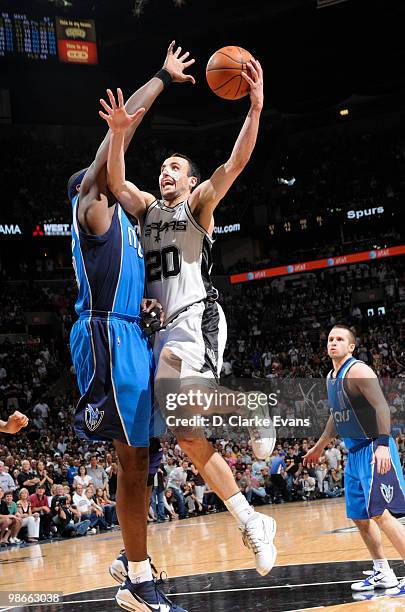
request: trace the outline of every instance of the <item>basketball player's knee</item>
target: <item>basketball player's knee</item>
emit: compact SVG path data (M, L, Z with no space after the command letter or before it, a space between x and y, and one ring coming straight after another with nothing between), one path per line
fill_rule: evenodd
M388 512L390 511L385 510L382 514L378 515L372 517L372 519L380 528L384 528L385 525L392 519L392 515Z
M354 519L353 521L360 531L366 531L369 529L370 525L370 519Z
M201 461L205 462L209 456L215 452L213 448L209 442L204 438L195 437L197 438L184 438L178 439L179 445L185 454L195 461L194 457Z
M148 472L149 462L149 452L147 448L139 448L127 447L127 451L119 453L119 460L121 469L126 480L130 480L134 482L140 481L144 481Z

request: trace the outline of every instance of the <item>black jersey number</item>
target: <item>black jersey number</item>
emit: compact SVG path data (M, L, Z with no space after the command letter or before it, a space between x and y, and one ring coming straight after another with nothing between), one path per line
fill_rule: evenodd
M180 256L179 249L174 246L169 246L160 251L149 251L146 255L145 259L147 282L153 282L161 279L162 277L167 279L168 278L176 276L180 273Z

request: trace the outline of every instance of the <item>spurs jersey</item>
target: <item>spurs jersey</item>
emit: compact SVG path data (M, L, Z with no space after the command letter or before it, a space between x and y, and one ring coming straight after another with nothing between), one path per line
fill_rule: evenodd
M166 320L171 320L179 313L192 304L207 299L214 301L218 299L218 291L213 287L210 277L210 273L212 266L212 248L213 240L194 218L187 200L173 207L168 207L160 200L155 200L148 209L144 223L141 239L145 257L146 275L146 295L150 298L155 298L161 303L166 315Z

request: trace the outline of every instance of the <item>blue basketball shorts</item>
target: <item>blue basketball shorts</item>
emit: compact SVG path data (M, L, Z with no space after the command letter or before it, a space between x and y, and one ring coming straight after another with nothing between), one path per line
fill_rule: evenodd
M377 445L376 441L372 441L367 445L354 452L349 452L345 473L345 490L346 510L348 518L359 520L365 520L382 514L386 508L394 515L405 515L405 483L399 456L395 441L390 436L389 443L391 458L391 469L387 474L383 475L377 473L377 463L371 465L372 457Z
M84 311L72 327L70 339L71 354L81 395L74 418L74 427L78 437L94 441L118 440L123 443L136 447L148 447L150 438L161 434L162 418L153 412L153 378L154 372L152 351L146 337L138 323L138 318L120 314Z

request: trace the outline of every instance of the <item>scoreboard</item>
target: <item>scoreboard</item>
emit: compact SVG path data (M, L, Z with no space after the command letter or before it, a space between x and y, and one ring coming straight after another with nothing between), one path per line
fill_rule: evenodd
M59 62L78 64L98 64L97 54L96 35L94 20L86 20L44 16L38 17L30 17L25 14L0 12L0 59L45 62Z
M45 17L31 18L24 14L11 14L2 12L0 15L0 57L19 57L23 59L47 61L46 60L58 59L57 51L56 30L53 18Z

